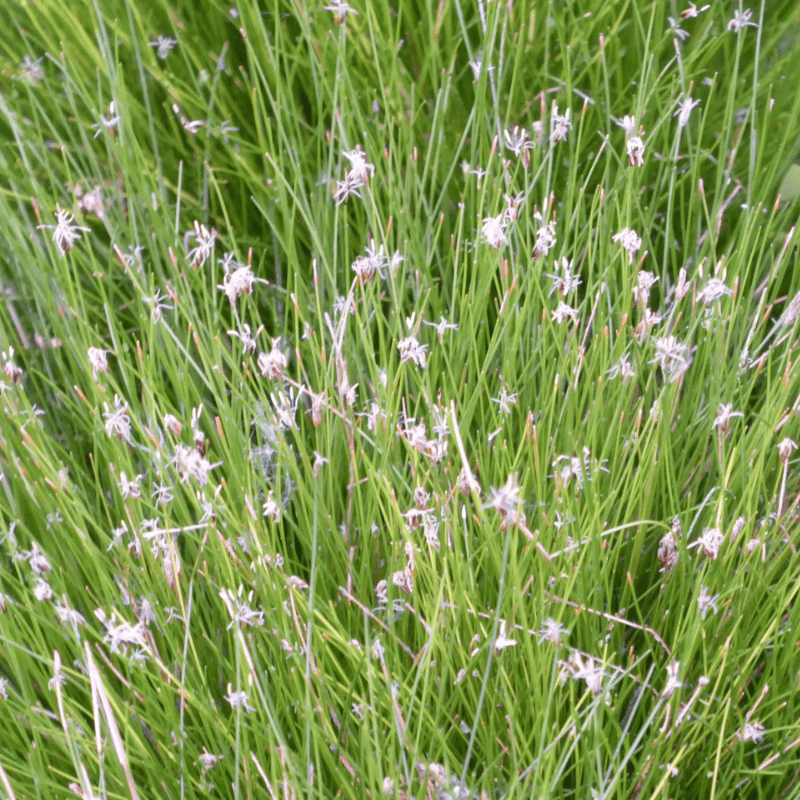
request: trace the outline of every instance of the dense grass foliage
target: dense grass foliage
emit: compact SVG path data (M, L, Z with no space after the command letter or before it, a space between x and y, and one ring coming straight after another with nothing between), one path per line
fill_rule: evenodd
M800 795L798 481L800 273L797 267L797 158L800 153L800 16L793 0L739 2L476 0L309 5L303 0L173 2L10 0L0 31L0 378L0 797L111 798L774 798Z

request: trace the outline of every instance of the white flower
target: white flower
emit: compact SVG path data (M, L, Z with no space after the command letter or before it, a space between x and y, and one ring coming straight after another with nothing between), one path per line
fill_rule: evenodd
M659 280L654 274L645 270L640 270L637 274L637 282L633 289L633 297L636 302L641 302L642 306L647 306L649 299L649 295L651 287Z
M681 268L679 271L677 283L675 289L675 294L676 302L684 298L689 291L690 285L687 279L687 273L685 268Z
M141 496L140 483L143 479L144 475L140 474L136 475L133 480L129 481L125 472L124 471L120 473L120 479L118 486L121 495L123 499L130 499L128 498L139 499Z
M709 9L711 5L706 5L699 9L696 6L693 2L689 2L689 7L680 14L681 19L695 18L701 13Z
M65 256L72 248L75 242L81 238L79 231L90 232L90 228L73 225L71 224L74 218L72 214L62 209L57 204L55 214L57 222L56 226L44 225L39 225L36 229L46 229L53 230L53 240L59 249L61 256Z
M400 570L394 572L392 576L392 583L401 590L405 594L410 596L413 592L413 573L408 566Z
M351 268L363 282L371 282L377 273L382 279L385 277L388 260L384 253L383 244L376 250L372 240L366 249L366 255L360 256L352 263Z
M548 616L541 625L538 633L540 644L546 641L559 647L563 645L562 637L569 635L569 630L565 627Z
M525 523L525 517L520 496L521 489L517 483L515 475L510 475L505 485L499 489L491 488L491 499L483 508L494 508L503 518L503 529L507 525L515 526L520 522Z
M731 289L725 285L723 281L718 278L710 278L699 294L698 299L702 301L705 305L709 305L724 296L732 296L733 293Z
M398 347L401 363L411 360L421 368L424 369L426 365L426 357L425 352L428 346L420 344L415 336L413 334L399 342Z
M550 142L555 143L566 140L568 131L573 127L570 121L570 109L567 109L564 115L558 115L558 105L553 102L551 118L551 127Z
M251 334L251 330L249 324L243 324L241 332L237 331L227 331L228 335L232 336L239 339L242 342L244 353L250 353L255 352L256 346L255 336ZM258 335L258 333L261 329L259 328L255 335Z
M343 151L343 156L350 161L351 168L348 174L352 175L358 178L362 184L367 184L370 177L374 175L375 167L366 161L366 154L358 144L352 151Z
M616 364L611 367L606 373L611 380L619 376L624 383L628 378L635 377L635 370L630 364L628 355L623 355Z
M449 323L443 315L438 323L423 321L423 324L436 328L437 336L440 343L442 342L446 331L450 329L454 330L458 330L458 325L456 324Z
M344 24L346 17L348 13L356 15L359 13L341 0L333 0L332 5L326 6L325 5L324 10L333 12L335 24Z
M337 182L333 196L337 206L344 203L353 195L360 198L361 196L358 190L365 185L358 175L346 171L344 180Z
M24 56L20 69L23 74L22 76L32 84L42 80L44 76L43 70L41 68L41 64L44 59L44 55L34 61L28 56Z
M146 646L145 633L145 627L143 622L138 622L133 626L129 623L124 621L118 624L109 621L104 623L106 627L106 633L104 637L104 641L110 644L111 653L116 653L120 651L127 652L127 647L131 645L142 647Z
M617 124L624 129L627 138L635 137L636 133L636 121L634 116L630 115L625 115L621 121L617 120Z
M633 264L634 257L641 247L642 241L634 229L625 228L612 237L612 241L620 243L627 252L629 257L629 264Z
M708 610L711 609L716 615L718 612L716 601L720 596L719 594L712 596L709 593L707 587L703 586L697 600L698 609L701 613L703 621L705 620Z
M468 62L469 65L473 72L474 81L476 84L479 80L483 63L483 56L482 52L478 52L473 60ZM486 69L487 72L491 71L495 68L489 65Z
M28 561L32 572L37 575L45 574L51 570L51 566L44 552L35 541L33 542L31 551L22 553L22 557Z
M506 220L504 213L496 217L489 217L484 219L482 225L482 235L485 241L495 249L499 249L501 245L504 245L508 243L505 233Z
M640 136L635 136L628 139L626 146L627 154L630 166L642 167L644 163L643 157L645 149L645 146Z
M207 259L211 256L217 233L214 229L210 231L196 220L194 222L194 230L187 232L184 236L184 247L188 250L187 257L193 267L197 268L203 265ZM195 247L190 250L188 248L188 241L191 237L195 239Z
M491 398L492 402L498 403L502 414L510 414L511 410L511 404L516 405L516 393L512 394L508 393L505 387L502 387L499 398Z
M521 206L525 199L525 194L521 192L515 196L506 194L504 196L507 206L504 214L505 224L507 224L518 219Z
M688 545L688 547L700 547L708 557L715 561L718 556L720 547L724 540L724 534L717 528L707 528L697 540Z
M161 319L162 314L164 310L173 310L174 307L165 303L166 295L162 294L161 290L157 289L156 294L152 297L143 297L142 300L150 305L152 305L151 316L152 321L157 324Z
M557 308L551 312L551 320L559 324L564 322L567 318L571 319L574 324L577 324L577 310L569 306L562 301L559 301Z
M595 662L594 658L590 657L584 662L580 652L574 650L567 664L568 669L572 677L576 680L584 680L588 688L594 695L598 695L602 690L602 683L605 676L605 671Z
M673 34L676 38L682 42L689 37L689 33L683 29L679 27L678 22L672 17L668 17L667 20L671 30Z
M544 255L547 255L557 242L555 231L555 222L552 221L545 225L541 213L537 212L533 215L539 224L536 234L536 242L532 254L534 260Z
M520 129L517 125L510 133L507 129L504 132L505 145L518 157L524 155L524 151L532 149L535 145L535 142L530 140L528 131L524 128Z
M544 273L544 276L549 278L554 282L548 294L550 295L557 290L561 295L565 296L575 290L581 284L581 280L572 275L573 261L568 261L565 256L560 259L556 259L555 266L557 270L560 268L561 275L555 274Z
M252 610L251 605L255 593L252 591L248 594L246 599L242 599L244 590L244 587L240 585L238 591L238 596L234 594L232 590L228 589L222 589L219 594L226 606L232 618L231 622L227 627L228 631L236 625L257 627L264 625L264 612L261 610Z
M737 733L737 737L740 742L745 742L750 741L755 743L759 743L763 740L766 729L762 723L758 720L752 723L748 721L744 725Z
M732 404L728 404L720 404L717 411L717 414L713 423L712 428L719 428L720 432L724 433L729 429L730 421L733 417L743 417L743 412L734 412L732 409Z
M223 697L230 703L232 708L241 707L247 712L253 711L256 709L249 705L248 700L249 698L247 693L243 691L235 692L232 691L232 683L227 684L228 694Z
M223 290L228 297L232 305L235 305L237 299L240 294L252 294L252 285L257 280L250 266L240 266L232 272L225 275L222 285L218 285L217 288Z
M212 465L208 460L201 456L195 448L179 444L171 461L180 474L181 478L181 483L186 483L190 477L195 479L201 487L208 483L208 475L209 471L217 466L222 462Z
M105 411L103 415L106 420L105 425L105 429L108 436L116 436L118 439L130 442L131 438L131 424L127 409L127 403L115 395L114 402L114 411L109 411L108 403L103 403Z
M73 628L77 628L78 625L85 626L86 622L85 618L81 613L58 601L55 604L55 609L60 621L73 627Z
M668 699L674 692L678 688L683 686L678 677L680 662L673 659L667 667L667 681L664 689L661 695L661 699Z
M14 347L9 347L7 351L3 351L1 355L3 360L2 371L5 376L14 383L18 383L24 371L13 361L14 351ZM3 386L0 386L0 391L2 390Z
M797 443L793 440L787 437L782 440L777 446L781 462L785 464L794 449L798 449Z
M91 124L91 129L96 130L93 138L98 138L104 129L110 130L117 126L121 118L120 115L116 114L116 106L114 101L111 101L109 105L109 110L110 118L106 119L104 116L100 115L100 123Z
M499 631L494 643L494 648L497 653L506 648L514 646L518 643L516 640L508 638L506 630L507 624L505 620L501 620L499 626Z
M204 747L203 753L198 756L198 760L201 765L202 773L204 774L211 769L214 768L223 757L222 755L215 755L207 752L206 748Z
M739 33L742 28L747 26L758 27L757 23L751 21L752 16L752 12L749 8L742 11L738 10L734 11L734 17L729 22L726 29L735 33Z
M110 351L93 347L89 347L87 352L87 356L92 367L93 371L93 378L96 379L99 372L109 372L107 355Z
M157 48L157 57L161 60L165 60L168 56L171 50L178 44L178 40L170 37L166 37L163 35L159 35L155 41L149 43L149 46Z
M271 491L268 496L262 507L263 516L269 518L274 523L279 523L281 516L281 509L275 500Z
M41 602L50 600L53 595L52 589L45 579L37 576L34 580L34 594L37 600Z
M287 366L287 360L285 356L278 347L279 338L273 341L273 347L269 353L260 353L257 360L257 365L263 376L275 380L280 379Z
M655 339L654 344L656 351L656 356L650 363L659 362L663 372L669 377L670 383L678 380L688 369L691 364L690 350L688 346L680 342L673 336Z
M172 414L168 413L164 415L163 422L164 427L168 430L175 436L180 436L182 429L182 423Z
M693 101L691 97L687 97L680 103L678 108L673 115L678 117L678 123L680 128L683 128L688 122L692 109L700 103L700 100L695 100Z

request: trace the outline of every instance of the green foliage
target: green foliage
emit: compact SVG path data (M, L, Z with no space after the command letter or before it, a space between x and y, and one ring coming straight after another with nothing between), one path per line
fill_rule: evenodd
M0 797L63 797L70 787L88 797L521 797L794 797L798 770L797 453L800 380L795 367L800 299L794 226L800 107L794 49L800 23L790 0L733 11L720 0L681 9L672 1L361 3L349 13L301 2L247 3L94 0L92 5L15 0L0 39L1 389L0 446Z

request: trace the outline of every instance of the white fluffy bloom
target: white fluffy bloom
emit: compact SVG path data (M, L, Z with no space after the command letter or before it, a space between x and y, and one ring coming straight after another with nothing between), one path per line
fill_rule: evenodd
M630 166L642 167L644 163L643 157L645 149L644 143L640 136L635 136L630 138L629 138L626 144L626 150Z
M99 372L109 372L107 356L109 351L93 347L87 349L87 356L92 367L93 371L93 378L96 379Z
M634 257L641 247L642 241L634 229L625 228L612 237L612 241L619 242L628 254L629 260L629 264L633 264Z
M257 279L249 266L240 266L224 277L222 285L218 285L217 288L223 290L228 297L232 305L235 305L237 299L240 294L252 294L252 285Z
M258 355L257 364L263 376L275 380L280 379L287 366L287 360L285 356L278 347L278 340L274 340L272 350L268 353L262 353Z
M90 228L73 225L71 224L74 218L72 214L57 205L55 213L57 223L55 226L43 225L37 226L37 229L46 229L53 230L53 240L59 249L60 255L65 256L72 248L75 242L81 238L79 231L90 232Z
M724 534L717 528L706 528L698 539L687 546L701 548L709 559L715 560L718 556L721 545L724 540Z
M399 342L398 347L400 354L401 363L411 360L421 368L424 369L426 365L426 356L425 352L428 346L420 344L415 336L412 335Z
M496 217L489 217L484 219L482 225L482 235L485 241L495 249L499 249L501 245L504 245L508 243L505 233L505 228L506 224L505 215L502 214Z
M758 743L763 740L766 729L764 725L758 720L751 722L745 722L744 726L737 733L737 737L740 742L751 742Z
M358 144L352 151L343 151L343 156L350 161L351 167L349 174L359 179L362 184L367 184L370 177L374 176L375 167L366 160L366 154Z

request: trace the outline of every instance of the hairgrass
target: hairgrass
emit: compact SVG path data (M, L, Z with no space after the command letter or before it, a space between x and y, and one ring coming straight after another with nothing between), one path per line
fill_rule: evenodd
M178 3L95 0L90 9L44 0L16 3L0 38L0 180L3 384L0 423L0 699L6 731L0 749L0 792L11 798L61 796L69 788L85 797L354 797L780 797L798 793L797 478L793 441L798 434L796 207L777 193L798 152L797 19L793 2L753 2L752 15L719 0L682 9L675 2L552 4L540 1L359 4L349 13L301 3ZM74 213L75 240L54 239L56 209Z

